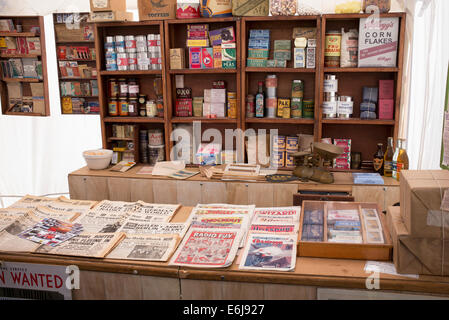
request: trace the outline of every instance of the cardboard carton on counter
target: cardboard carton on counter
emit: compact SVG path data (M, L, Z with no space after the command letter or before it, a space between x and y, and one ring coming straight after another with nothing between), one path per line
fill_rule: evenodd
M140 21L153 20L157 20L174 19L176 18L176 14L177 0L162 0L158 1L144 0L138 0L138 4L139 18Z
M403 209L399 207L389 207L387 214L387 226L390 231L393 243L393 259L397 272L403 274L413 274L430 275L449 276L449 240L444 240L433 238L419 238L410 236L405 225L400 212Z
M411 170L401 171L400 182L400 193L401 213L406 229L411 236L417 238L445 239L449 240L449 211L441 211L441 205L445 191L449 189L449 171L441 170L413 171Z

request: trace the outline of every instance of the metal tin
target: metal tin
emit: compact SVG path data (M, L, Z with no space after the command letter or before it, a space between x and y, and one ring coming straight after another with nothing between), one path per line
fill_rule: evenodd
M117 53L113 52L107 52L106 55L106 70L109 71L116 71L118 70L117 59Z
M295 165L295 163L293 155L294 152L288 152L287 150L285 158L285 167L294 167Z
M329 74L325 74L324 84L323 91L326 93L334 93L338 92L338 80L336 75Z
M284 151L274 151L272 154L271 161L271 165L274 167L284 167L285 165L285 158L286 152Z
M161 144L163 145L155 146L149 145L148 148L148 157L149 163L150 165L154 165L158 162L166 160L165 159L165 145Z
M251 94L247 96L246 101L246 116L249 118L255 117L255 99L254 95L251 95Z
M147 40L146 36L142 35L135 37L136 43L136 50L138 53L143 52L147 52Z
M353 113L353 102L352 97L348 96L340 96L339 99L337 109L337 114L339 118L343 118L345 119L350 118Z
M128 62L129 70L133 71L137 70L137 53L128 53Z
M135 38L133 35L127 35L129 36L125 36L125 48L127 53L136 53L137 51L136 39Z
M277 75L267 75L266 79L265 80L265 84L266 88L267 98L275 98L278 85Z
M124 53L125 51L125 37L123 36L117 35L119 36L115 36L115 51L118 53Z
M148 138L149 146L159 146L164 144L163 134L161 130L155 129L157 130L148 130Z
M336 118L337 114L337 99L336 97L332 97L329 101L324 101L323 104L323 114L325 118Z
M147 52L138 52L137 55L137 69L140 70L149 70L150 68L150 61L149 61Z
M286 137L284 136L275 135L274 137L273 135L273 151L285 151L286 149Z
M332 67L336 68L340 67L341 44L342 35L340 31L330 31L326 33L325 37L324 60L324 67Z
M315 106L314 100L304 100L303 103L303 117L309 119L313 119L314 117L314 104Z
M114 37L110 36L108 36L107 38L106 36L105 47L106 52L115 52L115 46Z
M117 62L118 70L121 71L125 71L129 70L128 63L128 55L125 53L117 53Z
M303 116L303 99L301 98L292 98L291 101L291 117L294 118L302 118Z
M276 111L277 103L278 101L276 97L268 97L270 98L266 98L266 117L269 118L275 118L276 116Z
M277 102L277 116L280 117L284 117L284 110L282 109L286 108L290 109L290 99L288 98L279 98Z
M286 137L286 151L289 152L297 152L299 147L299 137L297 136L290 136Z
M301 80L293 80L292 87L292 98L303 98L304 94L304 82Z

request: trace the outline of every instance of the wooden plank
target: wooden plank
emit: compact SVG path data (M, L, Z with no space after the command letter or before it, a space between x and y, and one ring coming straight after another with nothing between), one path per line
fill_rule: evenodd
M352 194L354 197L355 202L373 202L378 204L380 210L386 210L384 205L385 197L385 187L381 186L372 186L368 187L364 186L352 186Z
M83 200L87 200L86 195L85 183L86 177L82 176L78 176L70 175L68 177L69 186L70 198L73 199Z
M243 282L231 282L225 281L227 282L222 282L222 295L223 295L222 299L229 300L262 300L264 297L264 285L262 284Z
M101 272L89 271L82 270L80 273L80 289L72 290L72 300L102 300L106 299L105 287L104 280L104 274L106 273Z
M386 187L385 196L385 200L384 209L382 210L386 210L388 207L400 202L400 187Z
M181 295L179 281L178 279L174 278L155 277L149 276L141 276L140 278L142 293L142 299L147 300L179 300Z
M181 292L182 296L181 299L186 300L223 300L222 287L222 282L220 281L193 280L187 279L181 279Z
M227 199L226 187L226 183L216 182L202 182L201 185L201 202L204 203L225 203Z
M130 202L131 200L131 181L130 179L116 178L109 178L107 179L108 183L108 189L109 195L108 199L114 201L123 201Z
M244 205L248 205L248 184L242 183L231 182L227 182L226 185L227 198L227 202L225 202L229 204Z
M149 179L130 179L130 192L131 196L130 201L134 202L140 200L145 202L152 203L154 202L153 187L153 181Z
M274 199L273 194L274 188L272 184L260 183L252 183L248 185L248 203L256 205L258 207L272 207L274 203Z
M273 200L273 205L277 207L280 206L292 206L293 204L293 195L297 193L298 191L298 186L295 184L273 184L274 193L273 194L274 199Z
M264 299L269 300L316 300L317 294L317 287L305 286L286 285L274 284L264 284Z
M177 204L177 181L169 180L165 180L161 181L158 181L157 185L153 188L154 201L155 203L168 204Z
M104 273L105 294L107 300L142 300L141 277L137 275L122 274L112 273Z
M185 206L195 206L201 202L201 182L195 181L177 181L177 202Z
M108 178L100 177L86 177L85 184L86 199L89 200L94 200L99 201L110 198L109 197L108 186Z

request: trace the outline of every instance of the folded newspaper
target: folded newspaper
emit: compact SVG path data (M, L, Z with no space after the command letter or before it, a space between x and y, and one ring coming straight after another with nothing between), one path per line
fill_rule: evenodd
M282 235L260 234L249 234L248 241L244 249L239 269L266 270L277 271L290 271L294 270L296 261L296 255L297 235Z

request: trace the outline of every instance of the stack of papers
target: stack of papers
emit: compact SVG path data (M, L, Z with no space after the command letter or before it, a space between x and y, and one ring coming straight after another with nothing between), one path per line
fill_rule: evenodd
M354 184L369 184L380 185L384 185L384 181L380 174L376 173L353 173L353 178Z

